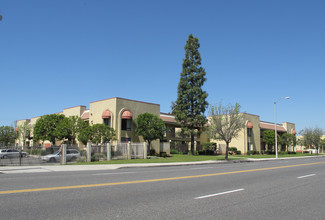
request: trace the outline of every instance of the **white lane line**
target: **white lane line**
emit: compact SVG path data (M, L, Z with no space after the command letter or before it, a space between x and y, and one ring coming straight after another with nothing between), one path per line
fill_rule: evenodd
M206 169L215 168L213 167L201 167L199 168L190 168L191 170L195 170Z
M317 174L312 174L308 175L297 177L298 178L303 178L310 177L315 175Z
M239 189L228 191L215 194L207 195L194 198L195 199L201 199L211 197L217 196L221 195L226 194L237 192L245 190L246 189L241 188L243 189Z
M94 175L113 175L126 174L137 173L135 172L121 172L117 173L101 173L91 174Z

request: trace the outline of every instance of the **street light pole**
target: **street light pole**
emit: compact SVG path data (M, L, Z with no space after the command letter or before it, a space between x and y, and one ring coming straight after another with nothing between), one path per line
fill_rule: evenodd
M288 97L281 98L274 102L274 106L275 120L275 147L276 159L278 159L278 153L277 138L277 129L276 114L276 102L277 102L283 99L290 99L289 95Z
M276 118L276 102L274 102L274 106L275 120L275 147L276 159L278 159L278 155L277 142L277 133Z

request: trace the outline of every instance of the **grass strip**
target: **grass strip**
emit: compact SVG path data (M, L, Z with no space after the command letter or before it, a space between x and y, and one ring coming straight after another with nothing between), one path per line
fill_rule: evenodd
M199 161L218 160L223 160L225 159L225 155L220 155L214 156L204 155L192 156L179 154L175 154L170 157L151 157L151 159L142 159L122 160L100 161L90 162L74 163L74 165L89 165L110 164L124 164L145 163L163 163L184 162L195 162ZM275 158L275 155L229 155L229 160L245 160L249 158L257 159L270 158ZM279 153L279 158L292 157L311 156L315 156L315 155L296 153L298 154L288 154L280 155Z

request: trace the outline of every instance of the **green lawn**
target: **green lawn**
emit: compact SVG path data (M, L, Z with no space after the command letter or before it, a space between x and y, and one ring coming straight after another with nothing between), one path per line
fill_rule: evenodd
M261 158L275 158L275 155L232 155L228 156L231 158L242 159L252 158L256 159ZM306 154L299 153L295 153L297 154L287 154L281 155L283 154L278 154L279 159L280 158L293 157L312 156L317 156L314 154L310 154L304 153Z
M192 156L179 154L175 154L171 156L173 157L165 157L167 158L160 157L156 157L149 159L141 159L123 160L101 161L95 162L77 163L74 164L78 165L88 165L109 164L120 164L141 163L161 163L182 162L193 162L197 161L218 160L224 160L225 156L224 155L212 156L206 156L202 155L196 156ZM275 155L229 155L229 160L245 160L248 158L256 158L254 159L263 158L275 158ZM279 158L288 157L312 156L316 156L315 155L296 153L298 154L290 154L280 155L279 153Z
M76 163L76 165L95 164L121 164L140 163L162 163L181 162L189 162L198 161L217 160L222 160L224 159L224 155L212 156L191 156L179 154L175 154L170 157L162 158L164 157L154 157L150 159L142 159L122 160L118 160L104 161L92 162L80 163Z

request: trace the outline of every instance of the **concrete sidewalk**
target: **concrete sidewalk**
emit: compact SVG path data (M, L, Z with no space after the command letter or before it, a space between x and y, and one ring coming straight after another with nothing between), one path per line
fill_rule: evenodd
M98 170L96 171L105 170L113 170L123 168L130 168L151 167L174 166L182 166L195 165L214 164L221 163L225 163L228 161L217 161L212 160L208 161L186 162L161 163L147 163L125 164L116 164L94 165L61 165L29 166L0 166L0 173L4 174L15 173L28 173L49 172L53 172L74 171L85 171Z
M94 165L56 165L34 166L0 166L0 174L7 174L28 173L51 172L76 171L88 171L95 170L99 171L104 170L113 170L123 168L130 168L151 167L174 166L178 166L201 165L212 164L229 163L252 162L265 161L280 160L297 159L320 158L325 157L324 155L320 156L297 157L277 158L279 159L273 158L266 158L258 159L250 158L243 160L232 160L228 161L218 160L200 161L194 162L184 162L162 163L147 163L125 164L116 164Z

